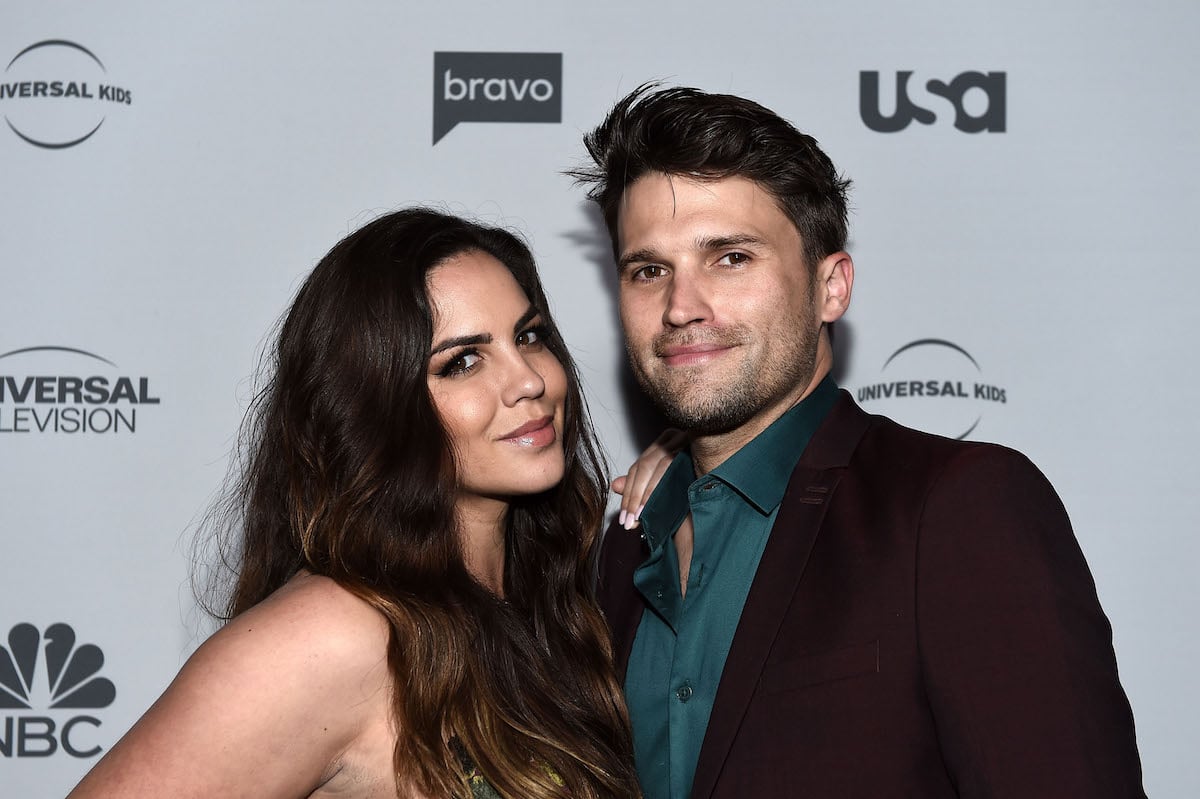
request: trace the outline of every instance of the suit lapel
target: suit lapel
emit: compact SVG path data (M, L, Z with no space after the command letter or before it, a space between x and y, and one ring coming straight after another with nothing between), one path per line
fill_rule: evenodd
M634 586L633 575L637 567L649 555L645 543L638 533L628 531L615 523L607 530L599 578L599 599L610 628L618 683L623 685L629 657L645 605L641 595Z
M870 423L845 392L817 431L794 470L749 593L723 671L695 772L691 799L710 798L758 682L759 677L805 569L833 493L855 447Z
M693 799L710 796L754 691L760 674L805 567L831 495L841 472L804 470L794 472L784 502L763 553L757 573L749 593L728 655L699 757L691 795Z

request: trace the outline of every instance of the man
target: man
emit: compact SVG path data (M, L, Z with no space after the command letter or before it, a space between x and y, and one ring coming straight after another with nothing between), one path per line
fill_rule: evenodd
M621 101L585 140L597 168L578 172L603 211L618 262L620 311L632 367L640 383L673 423L691 433L691 447L676 456L640 516L643 536L614 527L604 544L600 588L633 723L638 770L648 799L799 797L1144 797L1131 711L1118 679L1109 626L1063 507L1047 480L1019 453L993 445L958 442L921 433L865 413L831 381L830 327L849 307L855 268L845 249L847 185L814 140L753 101L691 90L642 87Z

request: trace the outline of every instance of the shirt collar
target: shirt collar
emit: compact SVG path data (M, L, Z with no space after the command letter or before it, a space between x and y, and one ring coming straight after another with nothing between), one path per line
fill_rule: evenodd
M780 504L793 470L808 442L834 403L838 393L836 383L827 375L810 394L790 409L710 473L728 484L762 513L769 513Z
M780 504L793 470L807 444L835 402L838 395L838 386L828 374L809 395L786 412L718 467L699 480L719 479L731 487L761 513L770 513ZM697 481L691 454L685 450L676 456L647 502L640 516L643 532L652 552L674 533L688 512L688 488Z
M683 521L689 509L687 492L691 484L696 480L693 461L689 451L685 449L677 454L652 493L640 515L640 522L643 534L652 553L670 538Z

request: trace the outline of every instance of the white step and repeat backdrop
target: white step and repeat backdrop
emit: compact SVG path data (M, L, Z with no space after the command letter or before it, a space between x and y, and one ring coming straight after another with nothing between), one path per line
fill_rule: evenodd
M304 274L339 237L388 209L423 202L517 229L532 241L559 319L581 365L597 425L614 464L626 464L655 425L624 374L606 239L581 193L561 172L582 161L581 136L619 96L649 78L752 96L814 134L854 182L851 248L859 270L853 306L838 335L839 379L868 408L939 433L1007 443L1030 454L1063 494L1113 624L1121 674L1135 713L1148 791L1159 798L1200 796L1200 691L1196 687L1200 494L1198 395L1200 156L1200 6L1192 2L846 2L544 3L289 2L3 2L0 6L0 464L0 678L0 796L60 797L155 698L208 629L188 585L192 531L222 481L262 344Z

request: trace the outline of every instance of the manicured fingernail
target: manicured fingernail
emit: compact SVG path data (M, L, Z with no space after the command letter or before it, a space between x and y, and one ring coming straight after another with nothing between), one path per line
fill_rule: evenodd
M625 510L621 509L618 517L619 523L622 527L625 527L626 520L627 514Z
M636 520L640 519L640 515L644 509L645 505L644 504L639 506L635 512L634 511L633 518Z

